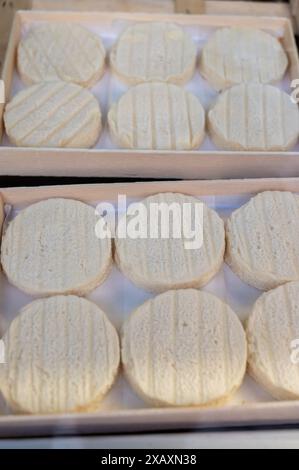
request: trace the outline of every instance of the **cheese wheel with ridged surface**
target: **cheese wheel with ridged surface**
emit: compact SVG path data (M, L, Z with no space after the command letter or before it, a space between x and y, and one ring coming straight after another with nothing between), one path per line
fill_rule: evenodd
M247 325L248 355L248 369L251 376L277 399L286 400L299 399L298 349L299 327L299 282L292 282L283 285L264 294L258 298L249 317Z
M100 401L113 384L119 367L120 356L118 335L105 314L97 305L85 299L74 296L55 296L47 299L37 300L24 307L11 324L3 339L4 341L6 362L0 365L0 389L7 402L13 410L25 413L58 413L84 411L89 411L97 408Z
M219 97L208 113L208 128L213 141L219 148L231 150L266 151L281 151L290 149L297 143L299 132L299 116L298 105L292 102L288 94L275 87L268 85L250 83L235 86L223 92Z
M212 86L218 90L222 90L229 87L243 82L272 83L282 80L288 64L288 58L279 40L270 34L257 29L245 28L236 28L228 28L218 29L211 37L204 46L201 52L200 59L200 73Z
M17 57L18 70L23 81L27 86L38 82L61 80L75 83L84 87L91 87L101 78L104 72L106 52L100 37L80 25L64 23L46 23L32 26L27 34L21 40L18 46Z
M169 82L181 85L191 79L194 73L196 61L196 48L191 38L183 29L176 25L171 23L167 23L151 22L152 23L142 23L131 26L124 31L112 49L110 55L110 64L113 71L118 77L129 85L133 85L144 82L155 81L160 81Z
M133 388L146 400L157 405L185 406L218 404L228 400L241 384L245 373L247 350L245 333L239 319L229 306L213 295L206 292L190 289L186 290L169 291L149 300L135 310L124 324L122 336L122 361L126 375Z
M247 203L232 213L226 223L226 261L237 275L245 282L259 289L268 290L290 281L299 280L299 247L298 243L299 223L299 196L290 192L268 191L257 194Z
M205 112L200 102L196 96L175 85L155 82L157 83L140 84L130 89L115 103L111 107L108 114L108 120L111 137L120 147L137 149L188 150L198 147L203 141L205 133Z
M208 282L219 270L223 261L225 245L224 223L217 213L199 200L193 197L177 193L162 193L145 198L141 203L148 215L148 223L146 227L141 220L141 226L148 238L130 238L130 234L121 238L119 229L130 225L134 219L134 215L125 215L120 219L115 244L115 259L122 273L138 286L148 291L159 292L174 288L200 287ZM157 220L151 218L150 212L152 207L159 209L164 205L169 211L169 220L167 214ZM195 213L198 203L202 205L203 215L202 221ZM188 235L189 224L187 215L190 214L192 230L197 232L196 240L194 234ZM182 227L180 221L184 221L184 203L187 207L185 214L186 218L186 227ZM201 232L203 236L203 244L197 247ZM153 233L155 237L151 237L151 231L153 227L157 228L157 234ZM169 237L165 238L163 234L169 227ZM188 247L187 243L193 240L197 243ZM180 238L176 237L176 233L179 229Z
M11 143L17 146L30 147L54 147L87 148L94 146L99 138L102 127L100 106L93 94L87 90L77 85L60 81L36 84L19 92L5 107L4 117L5 129Z
M105 280L111 268L112 260L111 238L98 239L94 230L99 219L94 208L79 201L67 199L56 198L39 202L28 207L20 212L9 224L3 236L1 250L1 261L4 272L11 283L28 294L43 296L48 295L71 293L82 295L89 292Z

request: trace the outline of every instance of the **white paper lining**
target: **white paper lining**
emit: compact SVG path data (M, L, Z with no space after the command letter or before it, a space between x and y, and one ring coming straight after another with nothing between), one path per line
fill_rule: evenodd
M119 332L122 324L132 311L153 295L137 287L120 273L114 265L111 273L106 281L86 297L91 300L106 312L108 317L116 327ZM239 317L243 324L252 308L254 303L262 292L242 282L230 269L228 265L224 264L218 274L202 289L215 295L229 304ZM35 298L23 293L16 288L9 284L2 272L0 278L0 337L8 327L12 319L16 317L20 309ZM99 410L112 410L135 409L149 407L132 389L126 381L121 371L115 384L101 403ZM272 397L250 378L246 375L244 382L233 398L229 401L227 405L238 405L246 403L274 401ZM252 195L240 196L236 195L230 196L212 196L200 197L201 200L207 203L209 207L214 209L224 219L234 210L246 203ZM8 215L6 223L14 217L19 211L21 207L15 207ZM9 412L0 396L0 414L9 414ZM90 204L96 207L97 203L91 200ZM129 204L133 199L128 199Z

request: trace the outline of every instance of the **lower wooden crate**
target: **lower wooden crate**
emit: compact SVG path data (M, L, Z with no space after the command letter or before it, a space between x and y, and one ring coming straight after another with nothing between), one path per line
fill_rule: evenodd
M79 434L132 432L210 428L222 426L231 427L248 425L299 424L299 401L278 402L267 395L260 395L255 392L250 402L243 400L225 406L204 408L195 407L187 408L150 408L142 405L137 408L124 409L120 406L114 406L112 410L103 408L91 413L60 415L4 415L0 416L0 437L42 436L53 434ZM279 179L246 179L242 180L159 182L129 183L90 185L83 185L13 188L1 189L0 194L3 205L7 204L19 208L43 199L54 197L74 198L87 202L107 201L116 202L119 194L124 194L129 198L140 199L159 192L180 192L200 197L211 196L222 198L235 197L240 201L246 196L267 190L283 190L299 192L299 178L281 178ZM1 308L0 316L4 314Z

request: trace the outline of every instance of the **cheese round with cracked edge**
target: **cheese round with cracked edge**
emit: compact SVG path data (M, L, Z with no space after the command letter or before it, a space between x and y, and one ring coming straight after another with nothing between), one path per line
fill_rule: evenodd
M228 305L210 293L189 289L190 290L168 291L146 302L135 310L125 322L122 334L122 361L126 375L131 385L145 400L158 405L190 406L195 405L201 406L219 404L229 399L242 383L246 367L247 349L245 333L239 319Z
M260 384L274 397L280 400L290 400L299 398L299 382L297 344L299 336L299 282L289 282L260 296L256 302L250 315L247 324L248 354L248 370L251 376Z
M17 146L30 147L54 147L87 148L94 146L99 138L102 127L100 106L94 95L89 91L75 84L59 81L36 84L17 93L5 107L4 118L5 129L11 143Z
M111 387L117 375L120 359L119 339L116 331L104 312L94 303L76 296L57 296L37 300L24 307L12 322L3 339L5 348L6 362L0 365L0 389L9 406L15 411L27 413L59 413L95 410L103 397Z
M110 55L110 64L113 71L119 78L129 85L152 81L158 81L169 82L181 85L191 79L194 73L196 64L196 47L190 36L183 29L172 23L151 22L149 23L139 23L131 26L125 30L112 48Z
M217 213L199 200L191 196L175 193L161 193L149 197L140 202L146 210L148 222L146 227L143 218L140 223L140 227L146 234L148 238L134 238L120 236L124 229L134 222L134 215L125 215L120 219L117 229L115 244L115 259L121 272L138 286L148 291L161 292L170 289L197 287L204 285L218 272L223 262L225 247L225 238L224 223ZM158 220L151 221L151 207L162 208L161 204L169 210L169 218L162 218L161 213ZM191 231L198 231L199 235L186 233L189 227L182 227L179 222L185 220L188 225L188 213L184 212L184 203L190 206L190 213ZM199 248L193 245L188 248L186 243L200 240L200 228L203 221L202 227L203 243ZM196 203L202 204L203 212L203 217L202 221L195 218ZM169 238L165 238L163 234L164 230L169 228ZM155 227L157 231L155 238L151 236L151 231ZM175 236L179 229L180 238ZM174 208L173 216L170 216Z
M288 58L279 40L270 34L257 29L245 28L223 28L216 31L207 42L202 49L199 62L199 69L202 76L217 90L222 90L234 85L245 82L268 83L274 83L282 79L285 73L288 63Z
M299 223L299 196L290 192L268 191L258 194L250 199L248 203L242 206L231 214L226 223L226 261L234 272L245 282L259 289L268 290L290 281L299 280L299 247L298 243Z
M46 23L32 26L26 35L21 40L18 46L17 55L17 60L18 70L23 82L28 85L40 82L59 80L75 83L84 87L91 87L102 77L105 67L105 60L106 52L100 37L80 25L65 23Z
M229 88L220 95L208 113L208 129L213 142L217 147L229 150L268 151L280 151L287 150L295 146L298 140L299 132L299 114L298 105L292 101L288 94L270 85L263 85L252 83L246 83Z
M112 139L122 148L172 150L189 150L200 146L205 136L205 112L200 102L196 96L175 85L155 82L138 85L129 89L120 99L111 106L108 115L109 128Z
M292 101L288 94L273 86L249 83L235 86L221 93L215 103L208 112L208 129L214 143L217 147L229 150L262 151L282 151L290 149L297 143L299 134L299 114L298 105Z
M42 296L58 294L74 294L83 295L91 291L105 280L110 270L112 263L112 256L111 239L107 237L102 239L97 238L95 228L99 218L95 213L95 208L76 200L56 198L39 202L29 206L20 212L9 224L3 236L1 251L1 261L3 269L10 283L29 294Z

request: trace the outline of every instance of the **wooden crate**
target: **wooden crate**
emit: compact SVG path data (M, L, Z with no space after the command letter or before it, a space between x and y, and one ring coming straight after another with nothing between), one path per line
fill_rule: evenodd
M188 429L195 429L219 426L231 427L249 425L290 424L299 422L299 401L276 401L247 376L236 401L232 399L226 406L163 408L151 408L137 400L126 405L125 398L130 396L130 386L121 379L119 384L115 384L109 393L114 397L112 403L102 403L97 412L53 415L0 415L0 437L40 436L52 434L71 434L135 432ZM207 181L175 181L108 184L52 186L48 187L8 188L0 190L0 207L1 225L3 220L3 205L9 205L17 209L41 200L54 197L73 198L87 203L105 201L116 203L119 194L126 195L128 199L141 199L155 193L166 192L179 192L200 197L213 196L213 207L217 210L222 207L227 208L229 196L240 202L250 195L267 190L274 190L299 192L299 178L291 179L266 179ZM6 281L2 275L0 282L2 301L9 295L15 300L19 294L18 288L9 287L9 292L4 284ZM228 277L224 283L226 289L236 293L240 307L239 282L235 284L234 277ZM117 295L112 276L112 283L104 286L104 299L109 297L108 289L112 290L113 296ZM106 312L111 321L116 307L113 300L113 309L105 307ZM128 313L121 308L120 316L122 323ZM248 313L248 292L246 297L246 317ZM142 303L138 290L138 304ZM3 307L0 313L0 320L4 313ZM122 298L119 298L120 305L124 306ZM240 308L234 310L240 315ZM242 286L243 295L246 287Z
M209 151L200 150L190 151L148 151L115 149L111 150L103 149L46 149L6 147L1 146L0 151L0 174L38 176L42 175L65 176L89 176L177 178L221 178L287 176L299 176L299 154L293 151L281 152L254 152L213 150ZM15 65L16 51L23 24L29 25L37 21L70 22L98 24L107 27L117 20L130 21L173 21L184 26L197 25L203 27L218 27L232 25L252 26L274 32L283 31L282 41L290 62L289 73L291 78L299 78L299 61L290 21L285 18L268 18L203 15L167 15L142 13L53 12L23 11L16 14L8 48L3 73L7 94L9 96Z

